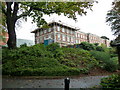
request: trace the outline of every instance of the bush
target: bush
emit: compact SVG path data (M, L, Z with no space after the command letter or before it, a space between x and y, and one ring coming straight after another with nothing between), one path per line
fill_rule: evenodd
M74 63L65 64L61 63L60 63L59 59L62 59L64 55L63 50L58 47L55 46L58 44L54 44L48 45L46 48L45 46L41 44L39 44L29 47L21 47L13 50L3 49L3 66L2 70L4 75L33 75L50 76L56 76L73 75L77 75L81 72L75 67L73 68Z
M77 75L80 73L89 73L90 69L92 69L99 65L98 64L101 60L105 61L104 58L101 59L99 55L99 53L94 52L92 56L89 51L81 49L82 48L60 48L58 44L54 43L56 44L51 44L47 46L45 46L42 44L37 44L33 46L27 47L21 47L13 50L3 49L3 69L3 74L8 75L8 74L13 75L50 75L54 76L55 75ZM103 53L103 55L104 57L105 53ZM98 57L97 55L98 53ZM98 60L100 59L100 61ZM105 65L105 62L104 63ZM103 63L102 64L103 66Z
M100 67L108 71L112 71L112 72L118 69L118 65L115 60L117 58L110 58L110 54L106 52L92 51L91 52L92 56L96 57L95 58L99 63L99 67Z
M104 51L103 47L99 46L96 46L96 51Z
M88 51L92 50L95 50L95 45L92 44L87 42L81 42L80 44L80 48L84 49L85 50L90 50Z
M66 65L76 67L84 67L93 68L96 64L97 66L97 61L93 58L95 57L92 57L90 53L88 51L78 48L62 48L63 53L65 54L63 59L60 59L60 63L61 62ZM91 67L88 66L91 65Z
M27 44L25 43L19 46L22 48L23 47L27 47Z
M103 88L107 88L116 89L120 89L120 75L118 74L114 74L108 77L104 78L101 79L101 83L99 84L101 84Z

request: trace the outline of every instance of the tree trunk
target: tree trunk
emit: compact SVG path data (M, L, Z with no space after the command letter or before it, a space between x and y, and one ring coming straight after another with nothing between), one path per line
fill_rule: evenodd
M118 58L119 68L120 66L120 46L117 46L117 48Z
M17 20L17 14L18 8L18 4L19 3L15 2L13 7L14 7L13 11L11 7L13 3L14 2L6 2L7 8L7 15L6 22L8 31L9 37L7 44L9 49L12 49L16 48L16 37L15 28L15 24Z
M16 48L16 38L15 27L14 29L15 25L14 26L12 21L11 24L12 22L11 26L8 26L8 30L9 38L7 44L9 49L13 49ZM9 20L9 22L10 22L10 21Z

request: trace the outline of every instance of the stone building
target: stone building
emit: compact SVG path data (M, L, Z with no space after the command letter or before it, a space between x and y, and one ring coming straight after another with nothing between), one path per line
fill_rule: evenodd
M39 28L31 32L31 33L35 33L35 44L42 43L44 43L44 40L51 39L55 41L53 42L56 42L60 44L60 46L64 46L78 44L82 42L97 43L102 44L102 43L106 45L107 46L109 46L109 41L105 39L103 39L96 35L90 33L86 33L79 31L81 29L71 26L70 26L61 22L52 22L48 24L49 26L49 28Z

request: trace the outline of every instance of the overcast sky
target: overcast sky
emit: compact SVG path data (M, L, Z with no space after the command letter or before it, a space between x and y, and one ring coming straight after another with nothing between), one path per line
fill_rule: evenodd
M78 20L77 18L78 21L76 22L73 20L63 16L58 16L54 14L50 16L52 17L46 16L44 16L48 22L52 21L53 20L57 20L55 21L61 20L63 22L68 24L69 25L75 26L80 28L80 31L84 32L89 33L95 34L99 36L106 36L111 39L111 40L115 38L112 34L114 33L112 32L111 31L110 25L109 27L105 21L106 19L105 20L107 12L107 11L111 9L112 5L111 5L113 0L98 0L99 3L95 4L94 5L92 9L94 10L92 11L88 10L88 12L86 16L77 16ZM31 21L30 17L27 22L23 22L21 23L21 27L20 27L16 30L17 36L17 38L32 40L34 40L34 34L30 33L32 31L37 28L36 24L32 24L30 23Z

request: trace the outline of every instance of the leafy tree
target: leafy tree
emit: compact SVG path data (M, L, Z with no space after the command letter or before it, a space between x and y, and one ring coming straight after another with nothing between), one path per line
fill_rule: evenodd
M107 21L111 27L111 28L114 33L114 35L118 35L116 36L120 35L120 0L119 2L115 2L115 0L112 5L113 5L112 9L108 11L106 19L106 23Z
M68 17L69 18L73 18L71 19L77 20L76 16L77 14L80 15L86 14L86 9L91 9L91 8L93 4L92 2L3 2L5 3L0 3L0 8L4 14L6 18L6 23L9 36L9 39L7 43L9 48L13 49L14 48L16 47L16 35L15 28L16 22L22 18L26 20L27 20L27 17L31 17L33 20L33 22L37 22L37 26L41 27L42 25L47 24L44 18L43 19L43 15L50 15L54 13L59 14L57 15L65 14L63 15Z
M119 43L120 43L120 1L114 1L113 4L113 6L111 10L107 13L107 17L106 22L108 22L111 27L112 31L114 31L114 35L116 35L117 36L116 41L115 39L113 43L116 43L114 44ZM119 67L120 65L120 46L117 46L118 57L119 63ZM120 44L119 44L119 45L120 45Z
M110 40L109 39L109 38L105 36L101 36L101 38L106 39Z

